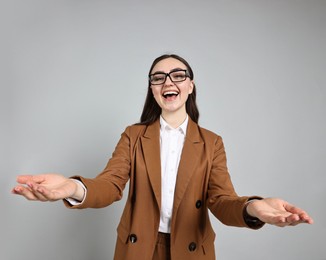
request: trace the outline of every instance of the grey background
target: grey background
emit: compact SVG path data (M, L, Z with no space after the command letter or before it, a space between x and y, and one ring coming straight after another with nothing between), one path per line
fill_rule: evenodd
M101 259L112 259L116 236L116 229L124 204L124 200L104 209L68 210L61 203L33 203L10 194L17 174L55 172L69 176L75 174L93 177L103 169L125 127L138 121L146 94L148 69L154 58L167 52L173 52L185 57L194 69L201 115L200 124L224 137L229 167L237 192L241 195L279 196L307 210L314 217L315 225L303 225L293 228L281 228L267 226L258 231L223 226L216 219L212 219L217 236L215 243L218 259L303 259L326 259L325 235L326 193L325 161L326 103L325 75L326 61L326 1L253 1L95 1L14 1L1 1L0 12L1 43L0 54L1 83L0 105L1 125L0 234L1 260L30 259L76 259L80 260Z

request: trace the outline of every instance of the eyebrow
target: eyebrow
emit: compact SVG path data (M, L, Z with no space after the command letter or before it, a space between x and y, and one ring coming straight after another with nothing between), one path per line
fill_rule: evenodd
M169 73L181 70L187 70L183 68L178 68L180 67L176 68L175 68L169 71L168 73ZM167 74L163 71L157 71L151 74L156 74L160 73Z

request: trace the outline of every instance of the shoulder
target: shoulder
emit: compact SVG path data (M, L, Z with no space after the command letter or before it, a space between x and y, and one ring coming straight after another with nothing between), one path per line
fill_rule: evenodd
M199 125L198 126L199 130L202 134L203 135L213 138L216 138L221 137L219 135L212 131L206 128L202 127Z
M189 140L196 142L203 142L207 144L208 145L213 145L217 143L217 141L222 139L219 135L214 132L203 127L198 124L190 119L188 123L187 134Z
M125 128L124 133L125 134L131 137L136 137L142 135L145 131L147 127L147 125L137 124L132 124L134 125L130 125Z
M200 134L203 139L207 141L208 140L216 140L214 141L222 139L220 135L212 131L197 124L197 127Z
M205 145L208 150L212 150L216 151L220 150L224 150L224 145L222 137L218 134L212 131L198 125L198 130L200 134L202 140L205 144Z
M136 124L128 126L125 130L124 134L127 134L131 139L136 138L143 137L141 136L148 138L155 138L159 136L160 126L160 124L158 120L153 123L148 125L144 124Z
M205 146L206 151L209 151L209 154L214 158L219 155L221 155L225 156L225 148L223 140L221 136L212 131L202 127L198 126L199 132Z

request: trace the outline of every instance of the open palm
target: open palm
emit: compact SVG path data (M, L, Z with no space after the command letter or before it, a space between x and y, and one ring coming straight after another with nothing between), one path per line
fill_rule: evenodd
M250 203L247 208L248 214L255 217L259 218L263 222L283 227L289 225L293 226L302 223L307 223L312 224L313 222L312 218L308 216L308 214L300 208L296 207L281 199L275 198L268 198L260 200L256 200Z
M20 184L13 188L12 193L24 196L27 200L46 201L54 201L69 197L72 197L75 193L77 188L77 184L72 180L58 174L43 174L39 175L22 175L17 177L17 182Z

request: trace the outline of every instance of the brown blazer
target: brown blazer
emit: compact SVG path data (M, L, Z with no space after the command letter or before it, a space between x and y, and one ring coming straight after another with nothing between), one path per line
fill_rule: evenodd
M246 227L243 215L244 204L250 197L239 197L234 190L227 168L225 151L221 137L205 129L200 127L189 118L188 127L177 175L171 227L171 253L172 259L188 260L215 259L214 241L215 237L209 218L208 209L224 224L233 226ZM103 172L94 179L89 179L78 177L85 185L87 189L87 195L84 203L72 208L94 208L105 207L116 201L121 199L126 183L130 180L129 192L127 200L117 231L117 239L114 259L121 260L148 260L152 259L157 237L160 218L161 196L160 132L160 125L159 120L151 125L135 125L127 127L118 143L112 156Z

